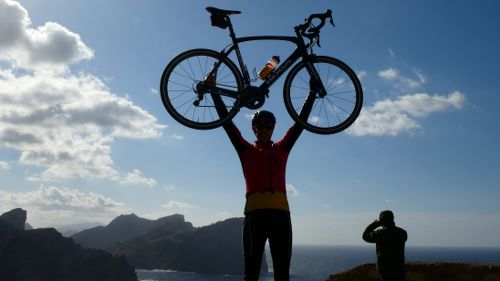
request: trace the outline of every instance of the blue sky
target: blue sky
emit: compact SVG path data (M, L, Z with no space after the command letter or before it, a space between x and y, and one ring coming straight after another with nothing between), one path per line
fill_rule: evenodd
M500 246L500 150L497 145L499 134L500 82L496 67L499 61L500 4L495 1L378 1L159 1L32 0L20 1L0 0L0 212L19 206L28 210L28 222L36 227L107 223L117 215L132 213L152 219L180 212L197 227L243 214L244 182L239 160L223 130L196 131L176 123L164 110L158 92L161 73L171 59L184 50L201 47L219 50L229 44L227 31L210 26L206 5L243 11L232 19L238 35L293 35L293 27L310 14L333 9L336 27L324 26L316 53L336 57L351 65L362 81L365 97L362 113L354 125L345 132L326 136L305 132L295 146L289 160L287 178L295 244L359 245L364 227L383 209L395 211L397 224L409 230L409 245L446 246ZM260 68L271 55L285 56L292 48L281 43L265 42L241 46L248 69ZM274 138L280 137L292 123L282 103L282 79L271 88L271 96L263 108L274 111L279 119ZM253 140L248 118L252 111L244 110L234 119L247 139Z

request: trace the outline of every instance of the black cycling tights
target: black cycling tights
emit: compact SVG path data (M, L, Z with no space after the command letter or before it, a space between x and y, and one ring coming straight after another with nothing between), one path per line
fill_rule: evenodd
M259 279L260 269L266 241L268 238L272 257L275 281L289 281L289 271L292 248L292 232L290 214L289 212L278 210L267 209L265 210L258 210L249 212L245 215L245 219L243 229L243 240L245 264L244 279L248 281L255 281Z

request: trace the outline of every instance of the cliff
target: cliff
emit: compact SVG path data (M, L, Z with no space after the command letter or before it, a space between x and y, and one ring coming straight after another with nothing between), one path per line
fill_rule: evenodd
M137 281L134 268L130 266L123 256L119 257L101 250L83 249L71 239L63 237L59 232L52 228L25 230L26 211L19 208L0 216L0 280L19 281L83 281L87 280L100 281Z
M463 263L408 263L406 266L406 281L445 281L449 280L456 281L500 281L500 265L469 264ZM374 264L364 264L335 275L331 275L327 281L378 281L380 280Z
M193 227L191 223L185 221L184 216L180 215L167 216L153 221L140 218L134 215L125 215L115 219L108 225L83 231L72 236L75 241L85 247L102 249L114 254L126 256L127 260L136 268L145 269L160 269L206 273L243 274L243 257L241 228L244 218L233 218L203 227ZM267 263L264 258L262 270L267 272Z

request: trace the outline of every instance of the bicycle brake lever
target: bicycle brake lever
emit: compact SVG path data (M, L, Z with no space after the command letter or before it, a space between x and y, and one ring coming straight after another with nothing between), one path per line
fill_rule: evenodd
M330 23L331 23L334 28L335 26L335 25L333 21L332 17L330 17Z

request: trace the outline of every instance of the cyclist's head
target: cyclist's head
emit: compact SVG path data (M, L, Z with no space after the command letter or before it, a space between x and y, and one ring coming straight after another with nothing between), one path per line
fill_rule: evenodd
M274 116L271 112L267 111L258 111L253 115L252 122L252 128L255 135L258 141L265 143L271 141L271 139L276 121Z
M269 128L274 129L275 123L276 123L276 119L273 113L270 112L265 110L261 110L263 111L258 111L253 115L252 122L252 127L257 127L264 126Z

